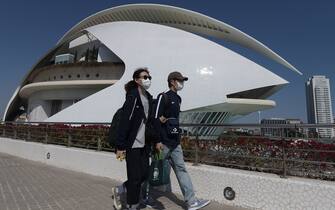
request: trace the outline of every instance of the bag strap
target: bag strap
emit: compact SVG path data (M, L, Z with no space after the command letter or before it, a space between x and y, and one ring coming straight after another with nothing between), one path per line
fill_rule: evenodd
M166 113L167 111L170 107L170 99L168 95L164 92L163 92L158 95L162 95L164 99L164 109ZM159 104L158 105L159 107Z
M164 98L165 104L164 104L166 108L169 104L169 100L170 100L168 96L164 91L162 94Z

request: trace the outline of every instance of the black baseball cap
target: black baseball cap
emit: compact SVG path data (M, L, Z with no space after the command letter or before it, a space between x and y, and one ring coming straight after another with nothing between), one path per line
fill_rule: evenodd
M188 77L183 76L180 72L176 71L172 72L168 75L168 81L174 80L187 81L188 79Z

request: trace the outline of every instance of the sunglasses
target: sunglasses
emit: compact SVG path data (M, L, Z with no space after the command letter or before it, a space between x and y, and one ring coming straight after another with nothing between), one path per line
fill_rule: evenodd
M145 80L149 79L150 80L153 78L150 76L144 75L146 76L142 76L138 78L143 78Z

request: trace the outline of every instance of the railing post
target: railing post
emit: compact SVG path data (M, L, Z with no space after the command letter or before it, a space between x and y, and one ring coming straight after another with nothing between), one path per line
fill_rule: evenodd
M46 125L45 132L45 138L44 143L47 144L48 142L48 125Z
M287 160L285 146L283 144L283 173L282 178L287 178L287 171L286 158Z
M14 124L13 128L14 132L13 130L14 134L13 138L16 139L17 139L17 124Z
M6 125L4 123L2 135L4 138L6 134L6 127L5 129Z
M100 151L102 150L102 143L100 135L98 138L97 145L97 150Z
M97 151L101 151L102 149L102 141L101 132L101 128L99 125L98 129L98 133L97 144Z
M283 160L282 161L282 165L283 169L282 167L283 172L281 178L287 178L287 171L286 158L287 160L286 154L285 141L285 137L283 137L283 132L281 132L282 136L281 134L282 138L281 136L282 140L281 138L282 143L281 141L282 145L282 156Z
M193 165L196 166L200 165L199 164L199 153L198 155L199 151L199 127L196 127L196 132L195 147L195 161Z
M29 126L27 130L28 132L27 131L27 136L26 140L29 141L31 140L31 132Z
M69 126L68 131L68 136L67 143L67 147L70 147L72 143L71 129Z
M315 129L317 130L317 139L319 143L320 141L319 137L320 137L319 133L319 129Z

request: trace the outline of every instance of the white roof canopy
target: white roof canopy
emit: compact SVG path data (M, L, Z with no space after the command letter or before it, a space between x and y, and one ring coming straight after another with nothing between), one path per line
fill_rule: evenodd
M77 24L63 36L58 43L59 44L66 41L77 33L89 27L103 23L119 21L138 21L159 24L177 28L190 32L200 34L217 38L232 42L255 51L256 52L300 74L303 74L292 65L266 46L252 37L233 27L223 22L196 12L172 6L155 4L131 4L129 5L124 5L107 9L90 16Z

